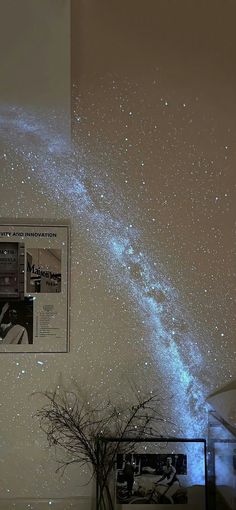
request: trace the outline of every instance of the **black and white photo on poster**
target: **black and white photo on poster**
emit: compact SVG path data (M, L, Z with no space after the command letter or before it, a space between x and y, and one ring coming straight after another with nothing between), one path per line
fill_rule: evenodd
M24 278L25 256L25 247L24 243L14 242L0 242L0 298L18 298L20 299L24 297Z
M188 504L188 492L185 480L187 473L187 454L174 454L170 453L164 454L117 454L116 484L116 504Z
M27 280L26 289L27 293L61 293L61 250L52 248L48 249L44 248L27 248Z
M0 345L16 345L33 344L33 305L34 301L32 297L27 297L22 300L12 300L0 299Z

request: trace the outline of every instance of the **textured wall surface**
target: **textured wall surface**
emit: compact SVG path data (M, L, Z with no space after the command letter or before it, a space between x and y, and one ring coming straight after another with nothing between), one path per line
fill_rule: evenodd
M106 398L122 401L132 400L132 383L144 394L157 390L165 399L163 412L175 425L163 427L162 433L200 438L206 434L207 417L206 396L235 377L235 159L236 80L234 63L236 50L234 22L236 6L232 0L206 2L153 0L120 0L73 0L72 5L72 142L68 143L70 74L69 65L69 1L21 1L20 14L18 2L0 0L1 36L6 44L0 48L4 71L0 86L0 126L1 138L0 169L1 217L8 218L70 219L71 223L71 352L67 354L2 354L0 358L1 403L0 428L0 509L17 498L29 501L32 508L43 508L54 498L59 500L55 507L61 508L60 498L90 497L93 488L86 484L90 474L73 464L61 479L55 472L57 465L54 450L50 450L34 414L43 403L43 398L32 393L75 381L91 403ZM65 508L76 508L72 499Z

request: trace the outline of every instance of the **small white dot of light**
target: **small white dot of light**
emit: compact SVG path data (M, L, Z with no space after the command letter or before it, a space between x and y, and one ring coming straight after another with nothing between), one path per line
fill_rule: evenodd
M19 362L16 362L16 365L19 366Z
M51 500L47 503L50 505L52 505L52 501Z
M204 292L207 293L207 289L204 289Z
M99 196L102 198L104 198L104 195L102 194Z
M24 184L25 183L22 179L21 183Z
M128 226L131 228L134 226L131 224Z
M186 107L186 103L183 103L183 107Z
M129 114L131 116L134 114L130 111Z
M22 370L21 373L23 374L27 371L24 370Z
M45 363L41 361L37 361L38 366L39 365L43 365Z
M125 141L128 141L128 138L126 136Z
M217 195L215 198L216 201L220 199L219 198Z
M175 331L172 331L172 335L175 335Z
M146 367L148 364L148 362L145 362Z
M166 100L164 104L166 105L164 106L168 106L168 102Z
M224 337L224 333L221 333L221 337Z

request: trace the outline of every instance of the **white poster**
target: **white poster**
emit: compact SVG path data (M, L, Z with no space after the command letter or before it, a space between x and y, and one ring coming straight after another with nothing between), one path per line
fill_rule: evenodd
M69 284L68 280L69 270L69 225L46 225L40 224L28 225L20 224L14 225L0 225L0 352L68 352L69 346Z

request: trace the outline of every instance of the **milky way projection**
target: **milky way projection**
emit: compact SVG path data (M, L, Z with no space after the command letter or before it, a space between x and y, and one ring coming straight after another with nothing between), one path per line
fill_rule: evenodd
M133 309L143 324L147 335L146 344L169 397L169 409L177 427L170 431L196 437L205 433L206 425L206 409L204 401L209 390L207 373L213 350L209 349L205 331L203 342L199 328L189 314L182 298L172 282L166 266L161 258L148 249L141 220L142 213L134 199L127 205L127 199L122 189L117 186L116 176L100 166L93 171L87 164L79 145L73 145L60 134L58 127L64 122L55 116L51 122L15 108L1 109L0 121L1 135L4 145L3 157L6 167L11 170L11 175L6 177L14 184L19 180L19 175L24 175L23 179L40 185L42 195L48 197L62 208L64 216L73 218L73 229L83 231L105 263L107 276L113 284L113 288L119 288L128 298ZM34 216L33 205L28 216ZM139 349L138 341L132 348ZM163 102L165 108L169 105Z

